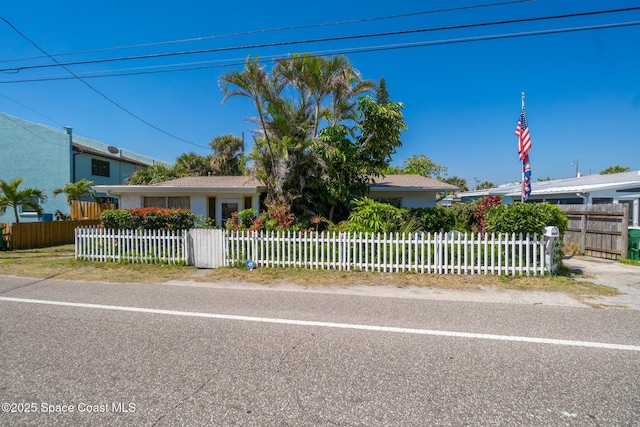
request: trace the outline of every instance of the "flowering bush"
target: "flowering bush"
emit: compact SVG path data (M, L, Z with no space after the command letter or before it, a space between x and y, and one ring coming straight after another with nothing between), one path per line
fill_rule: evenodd
M136 229L140 228L154 230L180 230L193 228L197 218L190 210L180 209L149 208L137 208L133 209L109 210L103 212L100 217L102 226L107 229Z

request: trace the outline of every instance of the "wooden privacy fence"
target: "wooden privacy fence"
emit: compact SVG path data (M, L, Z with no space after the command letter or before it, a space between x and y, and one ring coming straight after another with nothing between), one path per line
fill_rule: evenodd
M76 258L98 261L124 261L136 263L186 263L201 268L213 268L225 265L245 264L248 260L261 267L284 267L391 272L411 272L443 274L545 275L555 270L553 254L557 239L532 237L528 235L443 233L371 234L289 232L234 232L204 229L174 232L147 230L107 230L99 228L77 228L76 233Z
M0 224L5 227L4 234L5 241L10 249L28 249L42 247L54 246L64 244L74 243L74 230L78 227L83 227L100 224L98 220L77 220L73 221L34 222L5 224Z
M597 204L595 205L559 205L569 220L569 226L564 235L563 243L577 245L580 251L588 256L609 259L623 259L627 257L628 235L628 213L624 204Z
M105 210L111 210L116 209L115 204L107 203L103 203L84 201L80 202L73 199L71 206L70 215L72 219L80 219L84 218L89 219L99 219L101 214Z
M93 227L75 229L75 258L93 261L109 262L154 263L162 262L172 264L185 264L188 258L187 231L183 230L174 231L160 230L116 230Z
M388 272L411 272L445 274L543 275L554 270L552 240L547 241L529 235L440 233L417 233L401 234L385 233L371 234L288 232L228 232L225 236L226 242L226 266L251 260L256 266L269 267L293 267L315 269L328 269Z

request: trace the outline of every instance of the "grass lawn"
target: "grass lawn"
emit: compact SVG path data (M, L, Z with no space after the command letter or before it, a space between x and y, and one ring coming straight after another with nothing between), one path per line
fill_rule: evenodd
M270 286L281 284L295 284L303 286L346 286L354 284L376 286L390 285L398 287L417 286L444 289L477 289L488 286L492 286L504 289L556 292L562 292L579 299L597 296L612 296L620 293L616 288L575 280L576 275L565 269L561 269L561 274L554 276L540 276L506 277L491 275L448 275L405 273L386 273L355 271L315 270L283 268L260 268L250 271L245 268L226 267L212 270L203 274L196 267L155 264L104 263L75 260L73 244L47 248L0 252L0 274L42 278L94 281L119 282L159 283L171 280L192 280L208 282L224 281L248 282Z

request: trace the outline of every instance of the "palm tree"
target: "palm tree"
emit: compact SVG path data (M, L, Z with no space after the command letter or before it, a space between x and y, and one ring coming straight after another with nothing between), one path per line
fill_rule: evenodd
M175 167L182 170L189 175L200 176L206 176L212 172L211 163L211 156L204 156L193 152L185 153L176 158Z
M243 174L245 169L244 148L244 140L231 134L215 137L209 144L214 153L210 158L211 168L214 175L230 175L239 176Z
M18 206L28 207L37 213L39 218L44 212L44 211L40 204L47 199L43 191L39 189L30 187L20 190L18 190L19 185L25 180L22 178L17 178L9 182L0 179L0 213L4 213L8 207L12 206L16 219L16 223L19 223Z
M53 192L54 197L62 193L66 194L67 203L71 206L73 200L80 202L83 197L88 196L93 196L93 192L91 188L94 184L93 182L84 178L74 183L69 183L65 184L63 188L54 189ZM81 218L84 218L84 213L82 203L79 203L80 208Z
M177 178L183 177L189 175L186 171L174 165L168 165L164 163L156 163L154 165L138 169L127 178L126 183L129 185L150 185L166 181Z

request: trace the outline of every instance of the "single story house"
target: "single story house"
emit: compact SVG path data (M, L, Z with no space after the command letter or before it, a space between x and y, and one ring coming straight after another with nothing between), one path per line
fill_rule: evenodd
M266 191L264 185L256 179L245 176L198 176L180 178L152 185L97 185L92 188L97 192L118 199L120 208L160 207L171 208L186 208L197 214L215 220L215 225L222 225L235 212L251 208L259 211L261 207L261 197ZM389 175L379 178L371 184L369 197L401 207L435 207L438 194L456 190L457 187L418 175Z
M640 226L640 170L620 173L600 175L596 174L555 180L532 182L532 190L528 201L533 202L546 202L554 204L605 204L609 203L624 204L628 211L628 226ZM514 183L483 190L463 192L456 194L462 202L471 201L489 195L501 195L504 203L512 203L521 199L521 183Z

